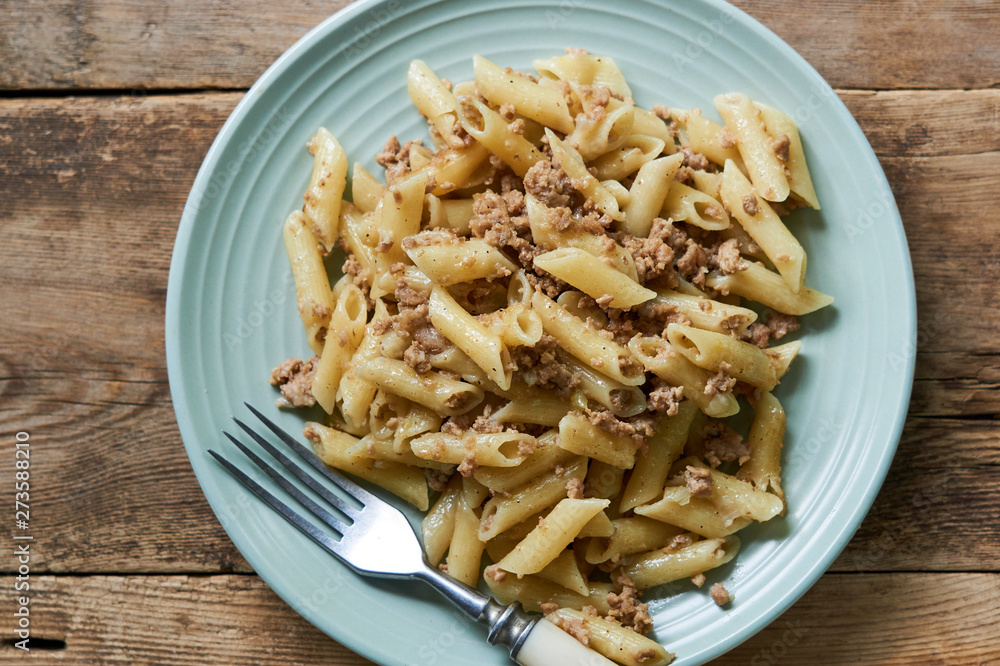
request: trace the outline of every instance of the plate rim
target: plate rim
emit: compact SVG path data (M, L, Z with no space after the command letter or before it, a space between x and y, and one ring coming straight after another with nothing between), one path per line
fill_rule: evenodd
M220 514L217 505L223 500L206 490L205 475L207 467L194 457L204 452L201 442L182 412L189 404L188 390L180 377L180 336L174 332L179 326L184 261L206 182L213 176L223 151L239 125L251 111L260 94L322 36L353 17L401 0L358 0L328 17L307 32L277 58L252 85L230 113L205 155L186 199L171 256L166 298L165 322L165 347L171 402L187 456L204 495L231 540L262 580L302 617L336 641L367 658L390 659L399 664L399 655L388 653L364 637L328 630L316 624L292 598L281 576L266 576L258 571L258 564L247 557L242 535L234 532ZM822 557L814 561L804 575L797 576L784 594L774 597L767 611L746 625L744 629L692 656L715 658L741 644L775 621L811 588L841 554L872 507L898 448L912 393L916 353L907 353L903 359L899 399L891 407L894 411L888 442L882 449L874 470L865 477L864 494ZM769 28L739 8L720 0L698 0L703 5L725 11L762 37L798 69L804 69L840 107L854 137L866 146L863 157L889 195L888 216L892 218L892 230L900 245L904 281L906 346L913 351L917 335L916 291L911 257L902 219L883 168L856 120L836 93L809 62ZM425 5L446 4L450 0L421 0ZM652 0L657 4L668 6L670 0ZM777 607L781 609L776 615L770 612Z

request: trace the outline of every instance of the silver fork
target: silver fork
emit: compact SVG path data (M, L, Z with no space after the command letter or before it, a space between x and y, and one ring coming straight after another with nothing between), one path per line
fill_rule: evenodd
M613 662L587 648L551 623L523 612L518 601L506 607L474 589L444 574L428 563L415 533L401 511L326 465L311 449L298 441L250 405L245 403L252 413L293 452L317 472L360 504L360 509L335 493L247 425L234 417L235 423L294 476L347 519L337 517L305 494L282 474L230 433L223 433L277 484L337 535L339 539L304 518L214 450L208 450L234 477L285 519L358 573L367 576L424 581L472 618L488 627L487 640L491 645L502 644L509 648L511 658L524 666L614 666Z

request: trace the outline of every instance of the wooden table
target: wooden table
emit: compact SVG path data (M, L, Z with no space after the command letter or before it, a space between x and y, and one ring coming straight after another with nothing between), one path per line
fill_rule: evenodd
M284 49L345 2L218 0L212 1L0 0L0 496L12 515L16 432L30 433L31 488L30 603L32 658L43 663L368 663L312 628L258 579L220 528L192 475L173 417L165 367L163 323L168 264L183 204L201 160L222 123L247 88ZM1000 427L995 417L1000 409L1000 225L1000 5L977 1L743 0L737 3L790 43L836 88L867 134L889 178L902 213L913 259L920 310L916 380L907 426L888 480L858 534L822 580L780 619L718 664L913 663L1000 663L1000 564ZM0 553L0 662L28 656L14 649L17 563L12 523Z

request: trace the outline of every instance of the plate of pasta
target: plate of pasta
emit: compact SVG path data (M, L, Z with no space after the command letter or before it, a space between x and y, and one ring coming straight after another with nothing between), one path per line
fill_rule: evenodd
M358 578L245 494L206 454L215 433L243 401L268 405L278 424L308 440L325 463L361 479L408 512L431 564L507 603L518 600L619 664L700 664L734 647L780 615L823 573L854 533L880 487L899 438L912 380L916 306L905 236L886 179L860 129L828 85L783 42L743 13L721 2L635 2L596 7L581 3L371 0L354 4L314 29L265 72L228 119L198 174L178 232L168 287L166 335L171 392L184 443L203 490L230 537L261 577L305 618L348 647L383 664L503 664L508 659L429 590Z

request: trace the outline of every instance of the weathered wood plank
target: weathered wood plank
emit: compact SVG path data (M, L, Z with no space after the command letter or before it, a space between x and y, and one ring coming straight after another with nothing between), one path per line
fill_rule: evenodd
M1000 487L1000 467L913 467L906 451L911 448L908 442L895 459L882 489L861 526L845 550L830 568L834 571L865 572L876 571L993 571L997 569L994 559L1000 546L1000 512L995 495ZM993 448L992 457L996 456L997 436L995 429L987 445ZM947 446L941 439L935 446Z
M85 572L100 573L251 571L212 514L192 473L167 405L124 407L96 399L92 404L73 406L79 416L67 419L67 425L27 425L36 454L32 460L32 530L37 548L33 566L37 572ZM868 517L833 568L839 571L877 571L910 570L945 571L994 570L1000 547L1000 426L988 421L969 422L911 418L887 480ZM13 459L10 442L0 444L0 459ZM0 473L0 483L12 484L12 471Z
M54 3L30 0L5 3L0 44L0 59L9 64L0 71L0 89L65 90L93 88L104 89L161 89L248 88L278 56L309 30L342 7L350 4L350 0L319 3L303 0L280 4L248 0L220 3L209 0L188 0L170 3L136 2L124 3L101 0L60 0Z
M30 604L31 637L66 642L62 650L30 650L34 663L111 664L328 664L339 666L371 664L316 629L276 596L258 577L243 575L199 577L175 576L102 576L60 577L31 575ZM0 662L23 654L6 642L15 634L15 597L6 594L3 600L3 644L0 648ZM7 589L13 589L13 578L2 578Z
M991 637L1000 618L1000 578L995 574L900 574L858 575L827 574L793 607L760 633L713 664L762 666L777 664L877 664L881 665L940 664L980 665L1000 661L1000 645Z
M42 663L128 663L223 664L242 663L363 665L371 663L340 646L303 620L254 576L154 576L132 577L107 576L61 577L42 576L32 579L31 621L32 636L66 642L60 651L32 651L32 658ZM792 608L757 635L713 664L815 664L819 663L892 664L934 663L983 664L1000 660L1000 646L995 639L995 627L1000 620L1000 577L996 574L827 574ZM13 599L3 600L3 636L13 636ZM14 648L5 644L0 650L1 656L12 658ZM5 576L0 581L9 590L13 580Z
M1000 90L889 91L839 90L839 95L859 123L879 156L910 157L920 156L969 155L1000 150Z
M0 431L29 431L34 447L32 483L33 519L42 547L35 565L55 571L234 570L250 571L211 513L187 461L173 418L165 367L163 322L168 265L180 212L200 162L223 119L241 95L47 100L40 114L36 102L5 100L0 117L0 176L6 193L0 199L0 279L5 315L0 320ZM0 476L12 483L13 468L5 465Z
M15 222L0 230L11 260L2 273L3 286L16 289L32 284L26 267L47 265L78 266L84 274L56 273L50 285L97 295L134 277L147 288L147 297L160 296L176 222L195 171L215 132L241 95L233 94L135 98L87 98L63 100L5 100L0 105L0 170L8 194L0 202L0 216ZM995 342L1000 325L997 291L990 287L1000 274L1000 235L989 223L997 202L990 178L1000 165L1000 151L971 157L953 152L994 146L995 136L977 144L972 137L996 111L996 91L947 94L936 92L866 94L864 104L858 103L859 94L845 95L880 153L901 207L910 239L919 296L921 366L914 405L942 415L996 414L998 365ZM34 325L48 347L61 345L45 337L63 328L40 313L44 302L34 298L20 304ZM891 136L912 126L917 108L936 109L920 121L928 139L917 150ZM860 206L857 220L843 220L844 233L854 242L863 242L866 211ZM133 261L121 263L98 242L116 233ZM141 233L122 216L140 215L151 222ZM954 107L958 118L976 119L965 123L953 123L948 111ZM63 294L55 289L44 296L56 300ZM155 155L151 162L135 159L134 155ZM116 321L108 328L121 332Z
M246 88L285 50L307 31L350 1L323 3L301 0L278 4L248 0L224 3L196 0L168 3L135 2L123 3L108 0L6 1L0 27L0 90L163 89ZM738 0L735 4L769 27L800 53L835 87L885 89L916 88L990 88L1000 82L1000 16L989 4L956 0L869 2L858 0L813 0L805 3L788 0ZM948 48L929 48L944 43Z
M107 572L248 570L211 516L183 454L173 421L163 359L163 309L169 255L183 203L203 154L240 93L140 97L0 100L0 177L7 194L0 203L0 290L4 295L4 316L0 321L0 428L7 433L24 429L45 443L46 454L38 463L39 532L46 539L38 563L42 570ZM921 307L917 384L911 414L958 417L997 414L1000 361L996 347L1000 312L991 276L1000 273L1000 240L990 224L996 201L987 179L1000 167L1000 152L970 157L948 152L951 145L975 146L943 113L926 120L930 140L915 154L887 130L912 117L913 100L897 104L898 93L874 95L885 110L862 115L863 128L891 153L882 156L901 203L911 243ZM872 516L838 566L849 570L886 531L898 546L880 550L869 570L915 569L970 570L995 559L1000 547L988 534L1000 515L997 471L998 424L990 420L910 419L895 468ZM920 519L923 532L906 529L914 496L936 481L938 467L953 486ZM993 96L974 92L958 95L953 103L991 113ZM984 279L970 284L968 266L982 265ZM961 547L967 537L979 540L973 550ZM157 475L149 475L149 460L157 460ZM940 100L940 93L927 92L927 101ZM68 311L77 324L66 326Z
M911 413L940 416L971 416L990 415L996 418L1000 413L1000 360L994 352L973 353L953 352L927 353L918 354L913 392L910 407Z

